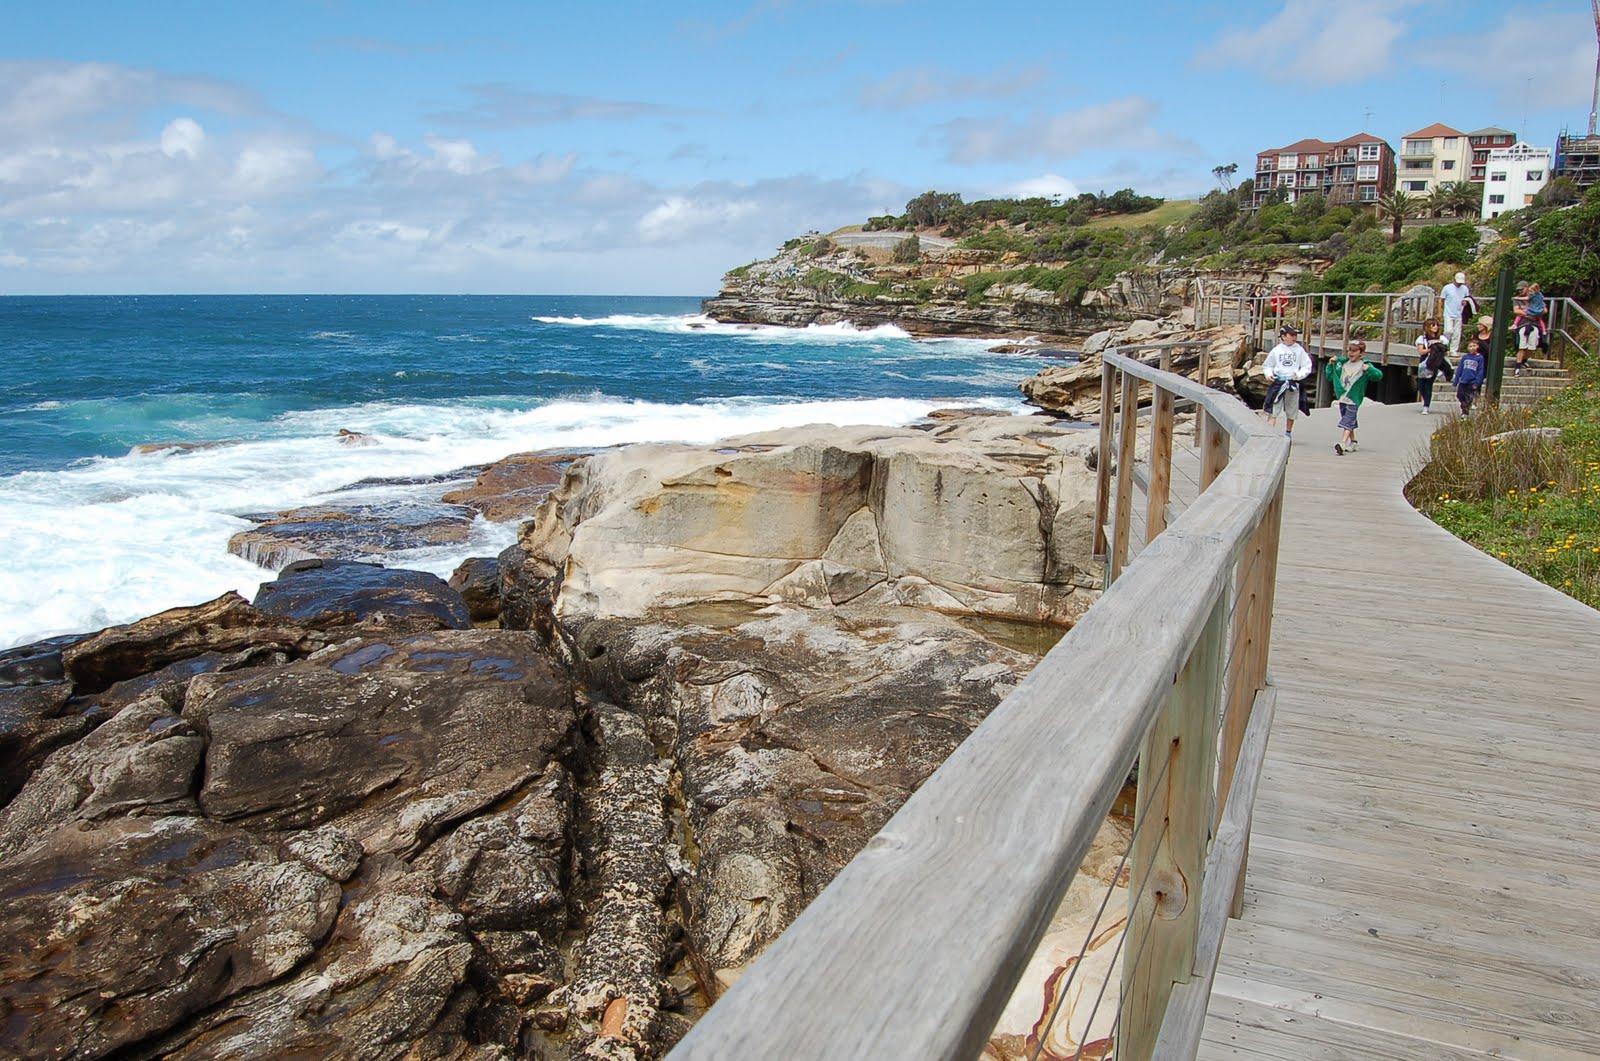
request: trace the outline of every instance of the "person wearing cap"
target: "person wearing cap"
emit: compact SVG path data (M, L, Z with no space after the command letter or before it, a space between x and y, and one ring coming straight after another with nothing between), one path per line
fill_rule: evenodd
M1441 295L1444 305L1441 319L1444 339L1449 345L1449 352L1453 354L1459 351L1462 334L1463 308L1471 294L1464 272L1457 272L1454 277L1454 282L1446 285L1441 289Z
M1280 341L1267 355L1262 371L1270 382L1265 408L1269 426L1276 426L1280 409L1286 420L1286 437L1292 437L1294 423L1300 414L1300 382L1310 375L1314 367L1310 355L1298 340L1298 330L1294 325L1286 324L1279 329Z

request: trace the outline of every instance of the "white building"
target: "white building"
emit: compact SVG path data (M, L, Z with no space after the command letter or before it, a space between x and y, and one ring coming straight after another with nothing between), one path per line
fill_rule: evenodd
M1483 185L1482 218L1489 219L1511 210L1519 209L1532 204L1534 196L1549 182L1552 158L1551 152L1519 141L1509 147L1490 150L1486 167L1486 178Z
M1397 160L1398 168L1397 179L1399 189L1414 197L1428 195L1436 189L1467 180L1472 150L1468 134L1442 124L1437 123L1404 136Z

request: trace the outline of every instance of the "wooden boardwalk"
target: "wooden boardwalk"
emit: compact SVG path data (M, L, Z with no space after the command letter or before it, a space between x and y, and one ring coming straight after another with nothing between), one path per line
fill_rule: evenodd
M1600 615L1465 545L1410 509L1400 489L1432 424L1416 406L1363 406L1360 452L1339 458L1332 451L1336 417L1322 410L1297 428L1284 514L1271 664L1280 695L1254 818L1243 918L1229 923L1200 1053L1201 1058L1593 1058L1600 1052Z

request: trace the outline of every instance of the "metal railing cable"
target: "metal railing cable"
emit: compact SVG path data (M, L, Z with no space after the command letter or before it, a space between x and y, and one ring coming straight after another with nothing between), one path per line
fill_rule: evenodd
M1101 921L1131 856L1140 833L1148 821L1137 821L1116 868L1106 886L1102 901L1085 935L1084 941L1073 962L1065 982L1059 988L1042 1030L1038 1034L1038 1041L1029 1061L1037 1061L1056 1019L1088 952L1090 945L1099 933ZM1163 763L1159 775L1150 783L1157 788L1166 777L1172 761L1170 754ZM1140 898L1136 896L1127 916L1130 923ZM1108 980L1115 965L1114 958L1107 971Z

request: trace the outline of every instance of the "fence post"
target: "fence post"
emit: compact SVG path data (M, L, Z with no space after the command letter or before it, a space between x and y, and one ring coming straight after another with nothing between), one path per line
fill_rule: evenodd
M1392 295L1384 295L1383 324L1381 340L1382 345L1381 364L1387 366L1389 362L1388 349L1391 327Z
M1202 877L1213 821L1213 785L1222 658L1229 593L1220 592L1204 628L1175 682L1165 707L1152 726L1141 751L1135 818L1136 837L1129 862L1132 867L1129 889L1130 911L1123 947L1121 1038L1116 1044L1117 1058L1150 1059L1173 986L1191 979L1199 921Z
M1093 535L1093 557L1107 557L1109 553L1106 529L1109 515L1112 432L1112 419L1115 407L1114 379L1115 369L1109 362L1103 360L1101 368L1101 397L1099 443L1096 467L1097 478L1095 524Z
M1202 462L1200 484L1201 491L1208 488L1226 466L1228 461L1230 439L1224 428L1214 420L1206 410L1200 409L1199 414L1201 426L1201 436L1200 443Z
M1174 435L1174 395L1158 384L1154 386L1149 461L1150 474L1147 498L1148 502L1145 540L1147 544L1165 530L1167 523L1167 510L1171 484ZM1164 371L1170 361L1170 351L1165 351L1162 358Z
M1120 574L1127 560L1132 516L1133 474L1136 443L1138 378L1131 373L1123 372L1120 392L1119 429L1113 538L1109 576L1106 583L1108 588Z

